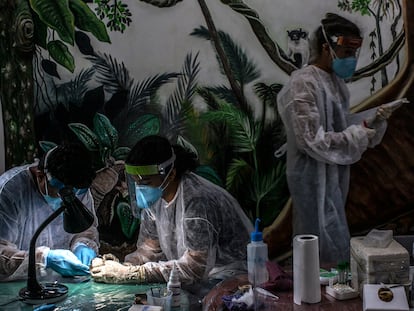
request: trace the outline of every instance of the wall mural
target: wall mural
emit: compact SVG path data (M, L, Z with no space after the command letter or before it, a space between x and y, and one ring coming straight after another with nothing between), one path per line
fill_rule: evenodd
M6 35L1 37L1 99L5 125L6 167L32 161L34 155L41 154L63 139L80 140L93 154L97 175L92 188L99 220L103 252L112 252L121 258L133 249L139 226L139 220L133 218L129 208L129 199L123 171L123 160L136 141L149 134L161 134L191 150L198 155L201 164L197 173L226 188L235 196L251 219L262 218L271 256L275 257L289 251L291 238L290 220L291 214L289 195L285 179L285 159L274 157L274 151L284 143L283 127L276 111L276 97L283 85L281 81L266 82L255 57L226 30L217 29L215 17L204 0L196 1L204 19L199 26L188 30L190 37L211 44L223 83L200 80L200 71L211 64L206 63L197 50L188 51L183 63L174 71L159 72L137 80L123 61L106 52L100 51L93 42L98 41L110 45L112 33L124 34L134 23L134 13L128 1L90 1L72 0L57 2L51 0L15 1L0 2L0 28ZM370 88L368 98L353 109L362 110L399 97L410 97L411 87L403 91L392 83L409 78L407 61L402 65L401 49L409 45L409 33L402 28L403 14L414 13L414 8L406 1L375 0L371 1L344 0L337 2L337 10L373 19L375 27L369 33L369 63L358 69L351 82L370 77ZM286 30L284 38L274 38L254 7L240 1L222 1L222 6L247 21L251 32L276 68L286 75L307 64L309 57L308 49L310 29L300 26ZM379 189L369 189L366 184L360 185L369 166L371 179L375 179L383 168L381 160L372 161L372 157L384 156L384 149L394 141L386 138L380 149L367 154L353 169L349 208L351 232L362 231L386 223L385 218L379 215L370 221L358 211L364 206L371 216L377 212L381 204L372 197ZM22 11L26 17L23 32L28 39L27 48L21 53L14 35L22 26L22 19L4 19L6 15L20 16ZM181 1L163 0L141 0L147 4L164 11L179 6ZM409 204L414 198L406 196L402 207L395 212L395 217L407 214ZM380 22L385 19L393 20L386 36ZM411 160L402 165L397 158L398 172L406 171ZM405 135L403 140L400 136L398 146L413 145ZM246 93L253 93L258 100L253 106ZM82 68L75 67L80 58L75 56L75 50L81 54ZM394 119L389 126L399 129L400 121ZM406 223L405 232L410 232L412 225ZM396 202L391 199L387 202L391 208ZM389 181L385 175L381 181L388 185ZM66 68L65 77L61 77L62 68ZM406 186L413 185L412 180L406 180ZM405 121L405 131L412 131ZM392 38L386 43L382 37ZM11 87L18 81L19 87Z

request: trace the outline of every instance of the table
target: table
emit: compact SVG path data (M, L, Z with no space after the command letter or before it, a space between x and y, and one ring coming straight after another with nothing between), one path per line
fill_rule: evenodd
M267 298L259 297L262 305L257 310L264 311L276 310L287 311L361 311L363 308L362 303L362 299L359 297L353 299L340 301L325 293L325 286L321 286L321 302L314 304L303 303L299 305L294 304L293 299L293 290L289 291L281 291L276 293L279 299ZM225 308L222 302L222 296L232 294L241 286L248 284L247 275L239 275L219 283L213 290L211 290L205 298L203 310L214 311L221 311Z
M64 300L55 304L59 311L89 311L102 310L109 311L116 310L121 311L129 309L133 303L136 294L143 294L152 287L159 286L165 286L165 284L111 284L97 283L91 280L75 283L58 281L69 288L69 292L68 297ZM9 282L7 283L0 283L0 310L20 311L21 310L33 310L33 305L29 305L18 300L18 294L20 289L26 286L26 282ZM188 298L186 294L182 295L182 307L180 311L190 311ZM1 305L9 302L8 305Z

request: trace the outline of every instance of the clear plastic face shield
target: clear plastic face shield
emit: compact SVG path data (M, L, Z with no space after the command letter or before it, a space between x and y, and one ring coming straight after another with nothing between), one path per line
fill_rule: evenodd
M134 217L136 218L140 218L140 213L142 209L150 208L156 201L161 198L163 190L169 185L166 182L174 167L174 164L176 157L172 150L172 157L160 164L157 164L140 166L125 164L125 171L127 184L130 197L131 210ZM160 184L147 184L149 178L159 176L163 179Z
M322 32L327 43L328 43L330 52L333 60L332 63L332 69L340 78L347 79L351 77L355 71L362 43L362 38L354 36L330 36L330 41L322 24ZM334 45L333 47L330 42Z

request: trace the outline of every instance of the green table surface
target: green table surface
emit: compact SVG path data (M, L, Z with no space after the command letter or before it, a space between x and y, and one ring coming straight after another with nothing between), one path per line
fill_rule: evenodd
M69 310L77 311L102 310L108 311L115 310L128 310L134 302L135 294L143 294L152 287L166 286L163 284L111 284L97 283L91 280L75 283L66 282L64 280L58 282L66 285L69 289L68 296L62 301L55 303L58 311ZM0 283L0 310L11 310L15 311L24 310L32 310L40 305L33 305L27 304L19 300L19 293L20 289L26 287L26 282L14 282ZM190 310L187 294L182 295L182 306L180 310L185 311Z

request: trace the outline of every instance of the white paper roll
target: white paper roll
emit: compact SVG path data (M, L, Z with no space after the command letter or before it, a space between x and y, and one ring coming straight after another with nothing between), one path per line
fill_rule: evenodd
M293 240L293 279L294 299L294 303L299 305L303 302L308 303L317 303L321 301L321 293L319 277L319 252L318 237L314 235L296 235Z

